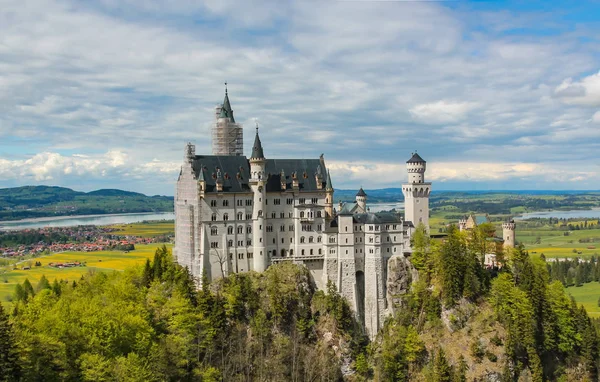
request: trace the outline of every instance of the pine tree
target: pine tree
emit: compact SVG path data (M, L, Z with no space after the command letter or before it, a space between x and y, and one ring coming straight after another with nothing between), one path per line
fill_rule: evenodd
M61 287L57 279L55 279L52 285L52 289L54 293L58 296L60 296L62 291Z
M0 381L15 381L19 380L19 372L20 370L18 362L18 354L14 344L15 342L12 330L8 317L3 308L2 304L0 302Z
M149 259L148 258L145 264L142 276L142 285L146 287L148 287L152 281L153 275L153 271L151 263Z
M27 295L27 297L31 296L32 297L36 296L35 295L34 289L32 285L28 279L26 278L24 282L23 283L23 288Z
M35 288L36 293L39 293L41 290L46 289L51 289L50 283L49 282L45 276L46 275L42 275L42 276L40 279L40 280L36 286L36 290Z
M451 366L446 359L445 354L442 348L439 348L436 355L434 357L434 369L433 378L434 382L452 382L453 376L453 370Z
M469 368L465 360L463 355L462 354L459 358L458 364L454 375L453 382L465 382L467 381L466 374Z

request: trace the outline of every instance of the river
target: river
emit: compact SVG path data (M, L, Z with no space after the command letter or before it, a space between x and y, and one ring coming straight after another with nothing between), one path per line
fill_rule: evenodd
M523 213L522 215L515 217L515 220L522 220L534 218L553 218L568 219L581 218L583 219L600 218L600 208L594 208L590 210L570 210L564 211L558 210L527 213Z
M174 220L174 213L170 212L162 213L133 213L119 214L97 215L67 216L38 218L32 219L27 219L16 221L8 221L0 222L0 230L11 230L32 229L48 227L66 227L82 225L100 225L127 224L150 220Z

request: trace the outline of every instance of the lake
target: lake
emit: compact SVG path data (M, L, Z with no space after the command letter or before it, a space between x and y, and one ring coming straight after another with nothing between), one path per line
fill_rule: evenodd
M404 209L404 204L403 202L381 203L368 203L367 201L367 208L372 212L388 211L394 209L396 209L396 211L403 211Z
M27 219L16 221L8 221L0 222L0 230L11 230L32 229L48 227L66 227L82 225L101 225L124 224L134 223L149 220L174 220L174 212L166 212L164 213L135 213L119 214L97 215L68 216L54 217L48 217L32 219Z
M600 218L600 209L597 208L589 210L575 210L559 211L561 210L526 213L523 214L514 218L516 220L522 220L534 218L559 218L563 219L580 218Z

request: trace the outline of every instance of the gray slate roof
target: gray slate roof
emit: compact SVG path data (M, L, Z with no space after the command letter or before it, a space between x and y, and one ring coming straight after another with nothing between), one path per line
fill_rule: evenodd
M426 163L426 161L421 158L417 153L414 153L412 156L406 163Z
M250 188L248 184L250 173L249 160L243 156L231 156L197 155L194 160L192 166L197 178L203 176L206 183L206 193L215 192L217 168L221 170L223 181L223 192L249 192ZM265 159L267 177L266 192L281 192L281 170L284 170L285 182L288 190L292 190L292 174L296 172L300 191L307 192L318 191L315 174L319 165L324 169L324 163L317 159ZM322 184L322 190L325 191L326 184L325 180Z

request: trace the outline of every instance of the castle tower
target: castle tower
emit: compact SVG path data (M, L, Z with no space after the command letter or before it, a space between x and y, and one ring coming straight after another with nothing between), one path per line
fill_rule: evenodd
M465 231L467 228L467 218L466 216L462 218L460 218L458 223L459 231Z
M333 218L333 197L334 191L329 171L327 171L326 189L325 187L326 195L325 208L326 218L331 219Z
M356 196L356 202L359 208L363 213L366 212L366 209L367 195L363 189L362 186L357 193Z
M235 122L233 112L228 95L227 86L225 92L225 96L223 104L219 105L215 108L215 115L216 121L212 129L212 149L213 155L234 155L239 156L243 155L243 126Z
M513 219L508 219L507 221L502 224L504 244L503 243L504 248L514 248L515 246L515 238L516 234L515 229L516 229L516 225Z
M252 152L250 159L250 174L249 184L254 194L253 199L253 269L258 272L262 272L267 268L269 261L265 245L265 229L264 229L266 210L266 181L265 170L266 162L258 132L258 127L257 125L255 139Z
M401 187L405 198L405 221L411 221L416 227L422 222L429 231L429 197L431 190L431 182L425 182L424 176L426 169L426 161L421 158L417 153L413 153L412 157L407 162L408 182Z

